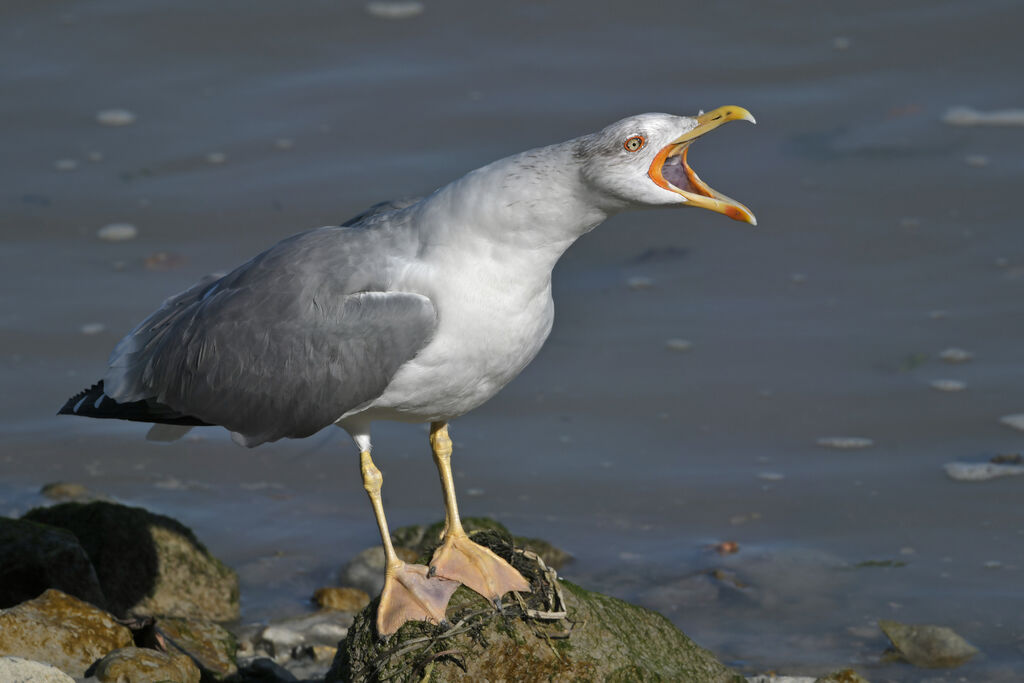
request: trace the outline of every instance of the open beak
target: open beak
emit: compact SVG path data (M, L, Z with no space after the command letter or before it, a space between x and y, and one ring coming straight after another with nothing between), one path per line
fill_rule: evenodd
M756 226L756 220L752 212L742 204L713 189L700 179L687 163L687 154L689 147L695 139L729 121L745 120L755 124L755 120L748 110L735 106L724 106L696 117L698 125L663 148L656 156L649 167L649 175L654 182L664 189L677 193L687 199L687 204L711 210Z

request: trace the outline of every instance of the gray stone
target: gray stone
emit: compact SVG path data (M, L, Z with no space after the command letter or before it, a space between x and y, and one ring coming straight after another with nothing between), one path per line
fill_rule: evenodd
M48 664L12 656L0 657L0 681L7 683L74 683L74 679L58 669Z
M13 655L53 665L74 677L83 677L86 671L99 659L111 651L132 644L132 634L127 628L115 622L112 615L76 598L52 589L37 598L0 612L0 655Z
M65 530L31 521L0 518L0 608L10 607L38 596L49 588L55 588L102 608L106 601L94 568L75 535Z
M63 528L75 534L94 566L110 610L118 615L135 614L206 618L221 622L237 618L239 611L238 581L236 574L211 555L188 528L173 519L141 509L105 502L69 503L31 510L24 518Z
M926 668L952 668L962 665L976 655L979 651L951 629L943 626L906 624L889 620L879 620L879 626L892 643L897 656L917 667Z

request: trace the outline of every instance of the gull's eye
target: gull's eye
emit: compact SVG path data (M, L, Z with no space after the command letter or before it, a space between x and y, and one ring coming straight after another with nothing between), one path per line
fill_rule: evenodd
M636 152L643 148L646 142L644 136L640 135L635 135L626 140L623 145L626 150L632 152Z

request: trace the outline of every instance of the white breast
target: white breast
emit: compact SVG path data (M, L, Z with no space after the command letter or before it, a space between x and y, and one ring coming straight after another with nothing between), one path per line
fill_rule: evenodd
M553 314L549 272L532 282L505 260L499 264L486 257L451 263L422 265L407 274L404 285L431 298L438 311L438 328L431 342L411 361L401 368L382 396L368 406L373 417L414 421L445 420L459 416L482 404L520 373L539 351L551 330Z

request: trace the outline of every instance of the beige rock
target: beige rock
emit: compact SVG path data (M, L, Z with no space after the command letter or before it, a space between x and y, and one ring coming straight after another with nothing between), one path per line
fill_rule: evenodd
M313 597L317 605L323 609L357 612L370 603L370 597L366 592L357 588L345 587L325 587L317 590Z
M207 620L161 617L156 621L156 629L163 636L169 651L176 651L188 654L198 663L201 668L217 679L234 674L237 670L235 659L237 644L234 635L219 625Z
M16 657L0 657L0 681L7 683L74 683L74 679L53 666L39 662Z
M89 604L52 588L39 597L7 610L0 611L0 655L21 657L52 665L74 677L83 677L90 666L109 652L132 644L132 634L127 628L115 622L113 616Z
M112 651L100 661L93 674L100 683L153 683L159 681L172 681L176 683L199 683L201 676L200 670L188 656L181 654L170 654L147 648L127 647Z

